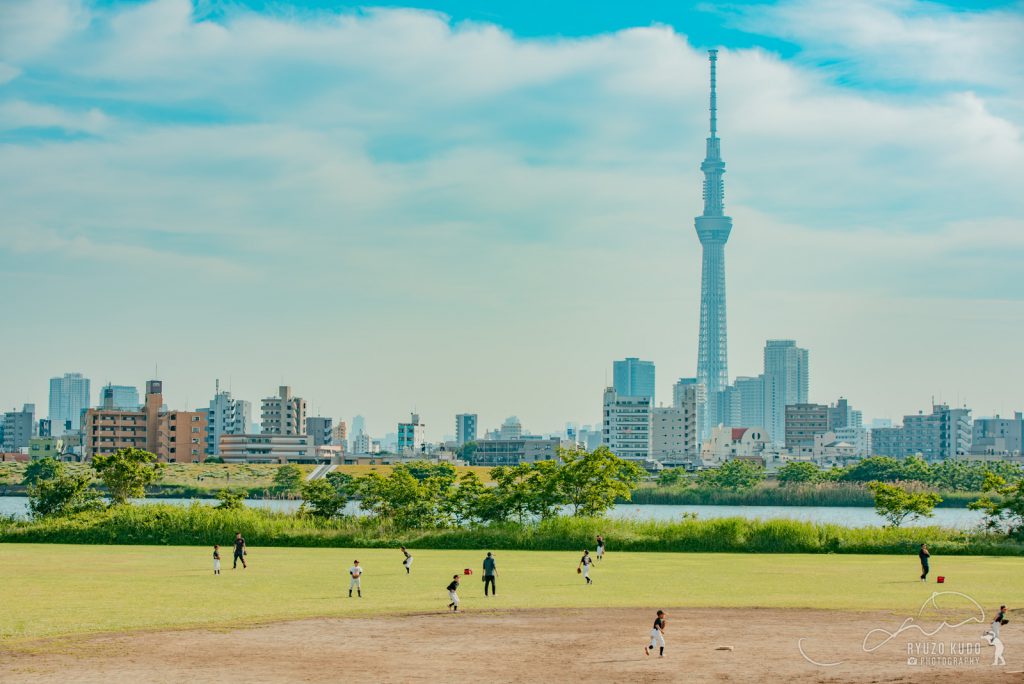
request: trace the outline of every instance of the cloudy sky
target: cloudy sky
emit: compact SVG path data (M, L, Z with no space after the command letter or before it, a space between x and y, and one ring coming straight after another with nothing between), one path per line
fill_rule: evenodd
M437 2L360 6L336 2L8 0L0 3L0 276L4 305L0 407L46 402L49 376L81 370L95 383L141 384L159 369L171 407L204 405L217 379L253 402L287 382L325 416L364 414L370 431L382 435L413 410L421 411L433 439L452 431L455 412L476 411L488 427L513 414L537 432L599 420L601 394L614 358L638 356L657 362L659 399L668 403L673 379L695 374L700 255L692 218L701 211L700 174L706 131L706 48L720 47L720 128L733 233L727 251L731 376L758 374L765 338L792 338L811 350L811 400L826 402L844 394L869 417L900 417L939 400L970 405L978 416L1024 409L1024 283L1024 3L941 3L910 0L783 0L776 2Z

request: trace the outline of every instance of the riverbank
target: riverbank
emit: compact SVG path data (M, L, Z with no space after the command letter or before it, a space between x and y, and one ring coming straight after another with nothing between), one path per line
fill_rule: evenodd
M651 484L642 486L632 491L631 502L637 504L666 505L770 506L859 507L874 507L874 495L861 483L826 483L803 485L780 485L774 482L765 482L751 489L743 491L732 491L720 488L709 488L690 485L678 486L658 486ZM981 497L981 492L938 490L920 487L913 488L922 491L933 491L943 498L938 508L966 508L967 504Z
M510 549L575 551L592 546L597 533L615 540L616 549L632 551L763 553L823 553L912 554L923 540L939 555L1024 555L1024 544L982 531L966 531L934 526L906 528L855 527L790 520L762 520L738 518L690 519L671 521L559 517L531 524L512 523L444 529L398 530L384 520L350 517L323 521L312 517L247 508L225 511L206 505L177 506L153 503L115 507L99 512L36 521L0 519L0 542L24 543L206 545L232 538L236 531L242 531L253 546L381 548L403 545L434 549Z

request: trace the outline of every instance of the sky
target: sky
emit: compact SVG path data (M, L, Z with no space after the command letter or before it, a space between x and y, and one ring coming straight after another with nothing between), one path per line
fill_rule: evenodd
M416 2L378 5L250 0L6 0L0 4L0 285L4 306L0 352L0 408L35 402L44 415L50 376L83 371L94 383L136 384L158 375L170 408L203 406L212 397L215 379L254 404L289 383L315 413L348 419L360 413L377 436L418 410L432 440L454 432L454 414L475 411L486 429L515 414L535 433L598 422L613 359L636 356L656 362L658 400L670 404L673 381L696 373L701 255L692 220L702 210L700 166L707 133L707 48L719 48L719 132L726 164L726 208L735 224L726 252L730 376L759 374L765 339L788 338L810 349L810 400L848 399L868 417L900 418L939 401L970 406L978 417L1024 409L1020 340L1024 338L1024 3L921 2L917 0L779 0L775 2Z

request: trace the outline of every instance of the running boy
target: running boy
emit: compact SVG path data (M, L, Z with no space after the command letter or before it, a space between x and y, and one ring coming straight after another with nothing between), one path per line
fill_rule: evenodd
M605 541L602 535L598 534L596 540L596 558L599 562L603 558L605 550Z
M220 572L220 560L219 545L214 545L213 555L214 567L214 574L219 576Z
M452 582L446 587L451 601L448 605L449 609L457 613L459 605L459 599L457 593L460 581L460 576L456 574L453 578Z
M352 567L348 570L351 578L350 583L350 587L348 593L348 597L351 598L353 587L357 590L359 599L361 596L361 577L363 570L358 560L355 560Z
M411 555L403 545L400 548L404 555L403 565L405 568L407 574L410 574L410 570L413 559Z
M664 635L665 619L666 616L663 610L658 610L651 632L650 644L644 648L645 655L650 655L650 650L657 645L659 648L659 657L664 657L665 641Z
M922 582L927 581L927 575L929 574L930 566L929 568L930 553L927 548L927 544L922 543L920 548L919 555L922 571L920 578Z
M594 561L589 555L588 549L583 550L583 555L578 566L578 572L582 572L582 575L588 585L592 584L592 580L589 576L589 570Z

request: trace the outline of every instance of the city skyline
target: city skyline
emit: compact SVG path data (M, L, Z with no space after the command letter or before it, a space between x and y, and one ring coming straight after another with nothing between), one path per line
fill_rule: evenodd
M1016 185L1024 173L1021 13L1000 2L974 12L939 4L856 2L853 9L812 2L738 5L725 12L656 3L644 17L633 7L552 30L509 11L490 18L463 14L455 2L432 7L447 12L300 8L293 14L240 5L195 10L187 2L99 3L4 3L0 25L0 202L0 272L8 306L0 407L47 406L47 379L80 370L97 389L109 383L139 386L156 376L167 380L169 407L205 407L217 377L237 396L254 402L288 383L324 416L363 415L377 434L418 410L434 438L448 431L456 413L475 412L486 429L515 414L535 432L557 431L566 421L596 424L614 359L637 357L656 362L657 402L669 404L675 380L696 375L700 251L688 219L699 212L698 169L707 123L707 47L719 48L722 128L729 131L730 211L744 235L730 247L731 378L758 374L765 339L796 339L814 355L813 402L846 396L869 417L897 418L937 402L972 406L975 417L1018 411L1024 369L1012 361L1024 326L1019 264L1024 252L1024 203ZM602 310L629 310L618 325L602 325ZM858 31L834 37L855 11Z

